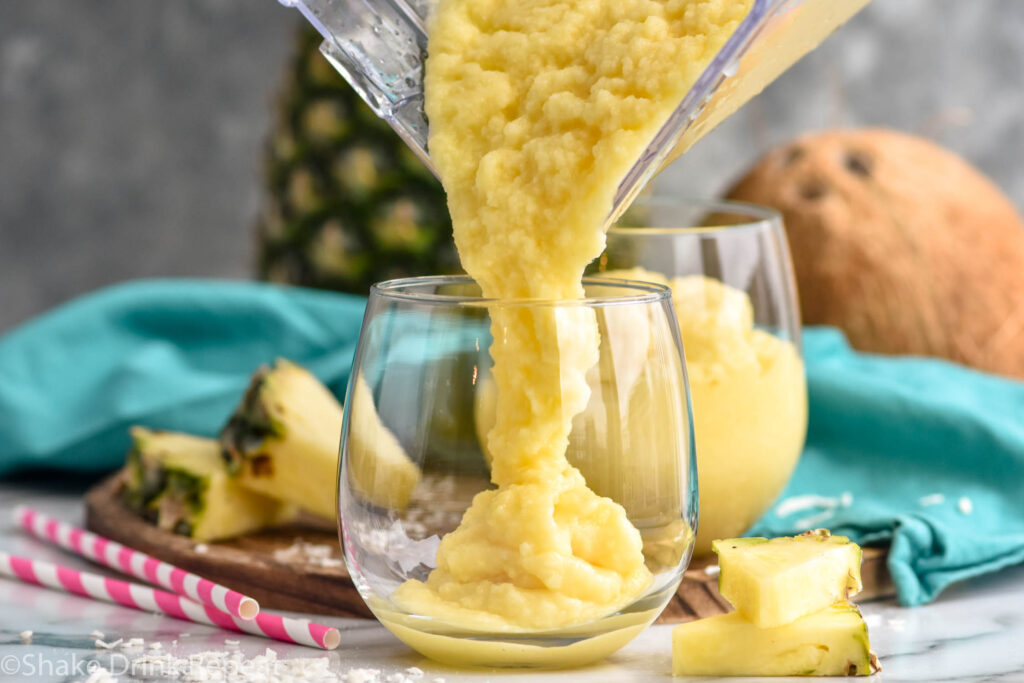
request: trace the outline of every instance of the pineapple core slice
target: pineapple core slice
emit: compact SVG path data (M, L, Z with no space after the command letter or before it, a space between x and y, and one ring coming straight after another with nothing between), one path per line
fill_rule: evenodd
M278 360L273 368L263 368L255 374L241 404L219 437L230 469L245 487L276 499L293 503L314 514L332 520L337 518L338 457L343 415L342 407L326 387L306 369L284 360ZM353 471L363 485L357 487L370 502L385 507L404 507L419 479L419 469L408 458L395 438L380 421L367 390L361 392L357 385L356 402L370 400L368 407L361 407L353 423L350 441L357 445L351 451Z
M678 625L673 631L673 676L827 676L870 675L878 671L877 659L870 650L866 625L855 605L843 602L828 607L788 624L771 628L759 628L736 612Z
M161 528L202 541L222 540L286 522L295 518L298 509L245 489L228 476L217 441L179 433L154 431L140 427L132 427L133 447L127 458L124 496L128 505Z
M843 536L831 536L827 530L817 530L794 537L726 539L715 541L712 546L720 565L719 591L742 616L760 628L781 626L857 594L862 588L860 570L861 548Z

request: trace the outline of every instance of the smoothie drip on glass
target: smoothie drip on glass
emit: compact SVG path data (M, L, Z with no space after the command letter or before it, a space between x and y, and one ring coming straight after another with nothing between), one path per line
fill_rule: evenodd
M751 0L618 0L614 2L555 0L439 0L431 28L425 81L431 157L445 186L462 264L488 298L562 300L583 298L583 269L605 249L604 225L620 181L748 11ZM479 493L457 529L442 539L435 568L426 582L406 581L391 596L405 610L489 629L528 630L550 629L598 618L630 603L651 584L639 533L618 503L595 494L565 456L574 416L585 409L591 392L585 374L598 360L599 338L594 312L581 308L499 307L492 309L492 372L497 389L495 424L486 438L495 489Z

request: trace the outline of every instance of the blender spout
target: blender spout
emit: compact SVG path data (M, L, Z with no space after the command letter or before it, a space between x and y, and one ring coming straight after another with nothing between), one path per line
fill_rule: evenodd
M427 41L426 23L431 0L278 0L281 4L298 9L324 38L320 51L377 115L389 123L404 141L436 175L427 150L428 131L423 98L423 65L426 57Z

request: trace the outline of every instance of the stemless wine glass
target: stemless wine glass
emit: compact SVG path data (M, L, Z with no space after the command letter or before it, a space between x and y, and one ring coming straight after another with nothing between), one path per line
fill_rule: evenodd
M482 666L572 666L599 659L627 643L655 619L676 590L692 551L697 510L697 487L688 391L680 339L668 288L656 284L596 279L585 279L585 299L561 301L482 299L478 286L467 276L403 278L372 287L345 404L338 500L344 556L355 586L379 620L403 641L426 656L451 663ZM555 376L534 377L564 397L550 408L572 421L564 458L581 473L586 486L539 516L542 500L494 525L485 544L494 552L461 553L459 561L488 577L475 588L532 599L539 590L574 592L573 577L551 576L542 568L506 572L506 561L524 552L508 524L527 534L550 523L565 529L563 548L583 572L604 577L631 552L640 583L617 604L596 602L585 618L554 626L527 627L509 611L516 601L459 609L458 597L426 609L411 608L394 593L407 582L426 581L436 567L440 540L457 528L475 496L494 490L487 436L497 417L498 383L492 376L491 345L497 336L503 353L514 352L502 322L513 316L552 325L557 342L549 351L581 357L579 339L592 339L594 361L585 374L559 373L560 364L579 369L579 360L555 360ZM602 548L602 526L616 523L632 544ZM608 515L592 527L574 525L597 505ZM574 415L565 405L584 397L587 406ZM580 334L582 324L597 334Z
M700 517L695 553L708 553L712 539L740 536L766 511L786 486L803 448L807 423L806 383L800 352L800 323L794 276L780 215L772 210L747 203L692 201L653 196L640 199L608 234L606 251L591 269L604 276L661 281L670 284L682 335L692 398L700 490Z

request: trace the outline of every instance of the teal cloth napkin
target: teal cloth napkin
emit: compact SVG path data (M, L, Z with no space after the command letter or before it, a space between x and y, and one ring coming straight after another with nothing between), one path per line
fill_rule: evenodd
M262 284L207 281L142 281L109 288L73 301L0 337L0 476L32 466L75 471L104 471L121 465L128 445L127 428L134 424L214 436L234 408L255 367L284 356L310 368L339 395L343 393L359 332L365 300L356 297ZM891 541L890 566L901 601L909 606L931 601L949 583L1024 560L1024 384L934 360L872 356L851 351L841 334L831 329L807 329L804 337L811 405L808 445L787 492L751 533L781 535L823 525L861 542Z
M777 505L756 524L750 535L782 535L822 526L862 543L891 541L888 564L902 605L929 603L950 583L1024 561L1024 384L935 359L871 355L853 351L838 330L809 328L803 337L811 407L807 445L795 474Z
M361 324L365 298L263 284L192 280L138 281L107 288L65 304L0 337L0 475L33 466L75 471L102 471L119 467L129 446L127 427L136 424L214 437L235 408L254 370L278 357L286 357L310 369L339 395L343 395Z

